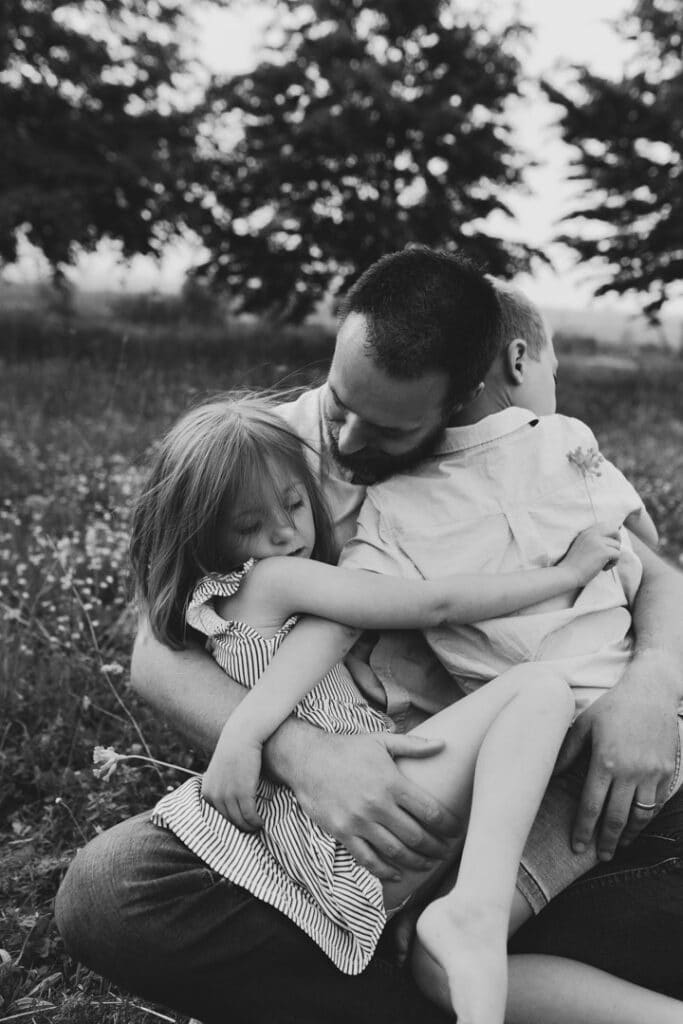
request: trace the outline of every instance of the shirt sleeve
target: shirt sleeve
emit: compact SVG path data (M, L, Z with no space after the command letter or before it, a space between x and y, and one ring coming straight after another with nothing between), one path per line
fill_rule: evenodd
M355 535L345 544L340 556L339 565L346 569L362 569L389 575L411 578L421 578L415 566L400 548L391 529L382 513L380 505L370 491L361 508L358 518Z
M215 573L203 577L195 587L186 611L186 620L189 626L209 638L214 638L223 634L229 630L230 623L216 613L214 605L217 597L231 598L236 594L245 576L255 563L255 559L250 559L241 570L226 575Z

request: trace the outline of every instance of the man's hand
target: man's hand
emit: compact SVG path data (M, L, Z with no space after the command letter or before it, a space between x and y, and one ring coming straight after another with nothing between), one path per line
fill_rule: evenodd
M449 854L450 846L447 840L463 831L463 824L429 795L405 777L393 761L394 757L427 757L441 751L442 741L399 735L372 734L343 736L311 732L306 758L298 759L296 775L287 780L305 810L318 824L337 838L361 864L381 879L399 879L401 869L426 869Z
M663 684L672 667L653 652L632 661L621 681L580 715L570 731L558 760L557 771L564 770L584 748L591 757L572 833L572 846L577 853L586 847L597 829L596 843L599 860L610 860L618 844L631 842L649 822L667 795L675 764L678 740L676 688Z

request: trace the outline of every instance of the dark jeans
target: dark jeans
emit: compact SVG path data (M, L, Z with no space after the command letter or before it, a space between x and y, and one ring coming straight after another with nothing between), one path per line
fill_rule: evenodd
M352 977L339 973L316 946L282 915L209 870L170 833L149 824L147 813L101 834L77 855L64 880L56 902L57 923L71 955L128 990L214 1024L440 1024L450 1020L419 993L407 972L392 965L388 939L363 975ZM683 998L683 792L679 792L633 845L574 884L513 938L511 952L546 952L578 959L672 996Z

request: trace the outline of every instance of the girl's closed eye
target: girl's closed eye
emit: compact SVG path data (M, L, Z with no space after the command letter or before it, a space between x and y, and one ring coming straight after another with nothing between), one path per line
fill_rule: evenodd
M235 527L235 531L238 535L247 536L255 534L259 532L263 524L258 520L248 522L240 523Z

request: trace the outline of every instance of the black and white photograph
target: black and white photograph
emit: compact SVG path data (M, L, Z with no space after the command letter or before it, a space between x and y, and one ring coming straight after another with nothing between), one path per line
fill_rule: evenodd
M1 0L0 50L0 1024L683 1024L683 0L78 0Z

